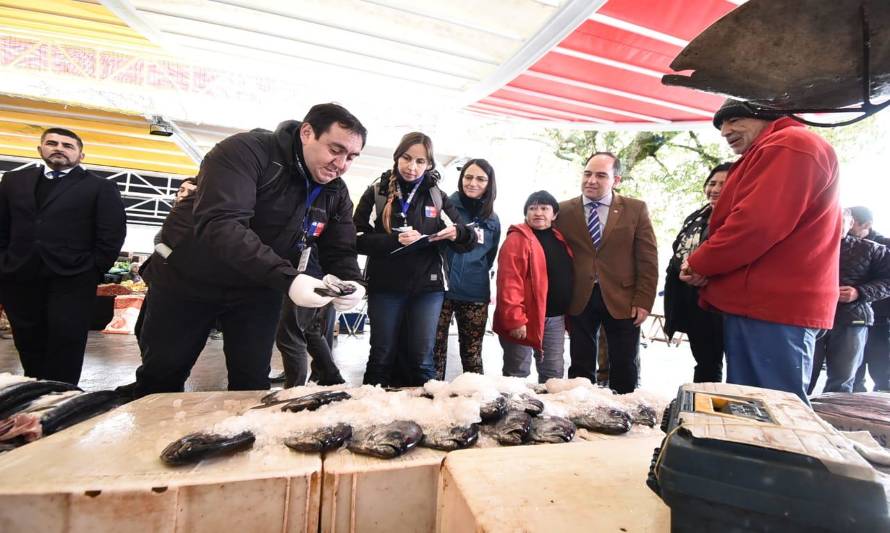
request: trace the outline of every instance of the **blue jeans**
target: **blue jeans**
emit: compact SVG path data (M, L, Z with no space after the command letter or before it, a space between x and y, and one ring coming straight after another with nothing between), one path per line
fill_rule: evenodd
M436 377L433 355L438 320L444 298L444 292L431 292L418 294L396 293L369 293L367 312L370 323L370 353L363 382L367 384L389 386L418 386Z
M564 315L551 317L546 317L543 336L543 350L534 349L528 346L512 342L510 337L499 336L499 340L504 351L503 364L503 376L529 377L532 355L535 361L539 383L545 383L549 378L564 378L565 321Z
M781 324L727 314L724 317L724 339L727 368L727 382L789 392L798 395L805 403L809 404L806 393L811 375L813 355L818 329Z
M853 392L853 388L857 370L862 362L869 326L836 326L817 341L814 357L810 389L811 393L821 371L823 361L827 359L828 374L824 392Z

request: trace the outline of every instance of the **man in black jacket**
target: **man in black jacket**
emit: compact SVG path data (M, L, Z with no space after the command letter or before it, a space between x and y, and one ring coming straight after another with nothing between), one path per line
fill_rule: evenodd
M131 391L138 397L152 392L180 392L205 343L210 330L217 318L223 326L229 390L267 389L273 340L284 293L303 307L320 307L332 301L337 308L347 309L359 302L365 290L354 281L362 278L356 258L352 205L345 183L340 179L365 145L366 130L357 118L337 104L319 104L310 109L303 122L285 121L274 133L260 130L237 134L220 142L205 157L197 174L197 192L175 206L162 227L162 241L144 277L150 282L152 295L146 311L141 340L143 362ZM352 286L353 294L335 297L318 295L315 290L329 288L324 282L302 273L316 257L324 273L337 276Z
M126 221L123 203L115 183L92 174L79 166L84 157L82 139L71 130L51 127L42 133L38 151L45 165L6 173L0 183L0 297L8 315L25 375L41 379L51 379L77 384L80 377L97 284L117 258L126 235Z
M850 209L844 209L844 235L840 245L840 293L833 328L817 341L808 393L812 392L820 372L823 360L827 360L828 374L824 392L852 392L856 373L862 362L868 331L874 322L874 314L870 303L890 296L890 251L884 246L871 241L858 238L848 231L853 224L853 217Z
M866 392L864 380L866 367L874 383L874 391L890 391L890 297L872 303L874 314L874 323L869 329L862 363L857 371L854 387L854 392ZM873 228L873 215L870 209L864 206L856 206L851 209L853 220L853 226L850 233L858 237L872 241L885 246L890 246L890 239L876 232Z

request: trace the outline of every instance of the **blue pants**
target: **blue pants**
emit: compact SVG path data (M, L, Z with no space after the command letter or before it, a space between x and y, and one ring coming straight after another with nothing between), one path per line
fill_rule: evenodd
M418 386L436 377L433 355L438 320L444 298L444 291L417 294L397 293L369 293L367 312L370 323L370 354L364 378L364 384L391 386Z
M866 392L864 383L866 367L874 383L873 391L890 392L890 322L885 318L876 318L874 325L868 328L867 340L864 350L863 360L857 372L854 387L854 392Z
M530 370L531 360L534 356L539 383L545 383L549 378L564 378L565 319L563 315L545 318L543 337L543 350L538 350L531 347L513 342L509 336L499 336L500 344L504 350L503 367L503 376L528 377Z
M806 393L811 375L813 354L818 330L811 328L781 324L727 314L724 317L724 339L727 368L727 382L789 392L797 395L808 405Z
M853 392L853 388L857 370L862 363L864 350L868 333L869 327L865 326L836 326L817 341L814 355L813 368L809 390L811 394L821 371L823 362L827 359L828 374L824 392Z

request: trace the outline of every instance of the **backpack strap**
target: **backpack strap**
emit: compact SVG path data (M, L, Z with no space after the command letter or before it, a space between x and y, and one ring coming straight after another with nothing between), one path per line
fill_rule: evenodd
M286 173L282 155L277 144L275 136L271 131L258 128L250 131L253 133L261 133L266 135L267 149L269 157L260 179L257 183L257 191L258 193L268 188L281 176Z

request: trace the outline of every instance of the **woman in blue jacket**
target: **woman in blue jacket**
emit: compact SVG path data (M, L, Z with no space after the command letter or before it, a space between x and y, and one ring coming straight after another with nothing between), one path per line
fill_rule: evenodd
M448 341L448 332L452 316L456 313L460 353L463 372L484 373L481 352L490 299L490 272L496 257L500 235L500 222L492 208L497 194L494 168L484 159L471 159L462 168L458 184L458 191L449 197L464 220L469 221L476 234L476 247L466 253L456 253L451 249L446 249L445 260L448 284L446 295L439 318L434 357L438 380L443 380L445 375Z

